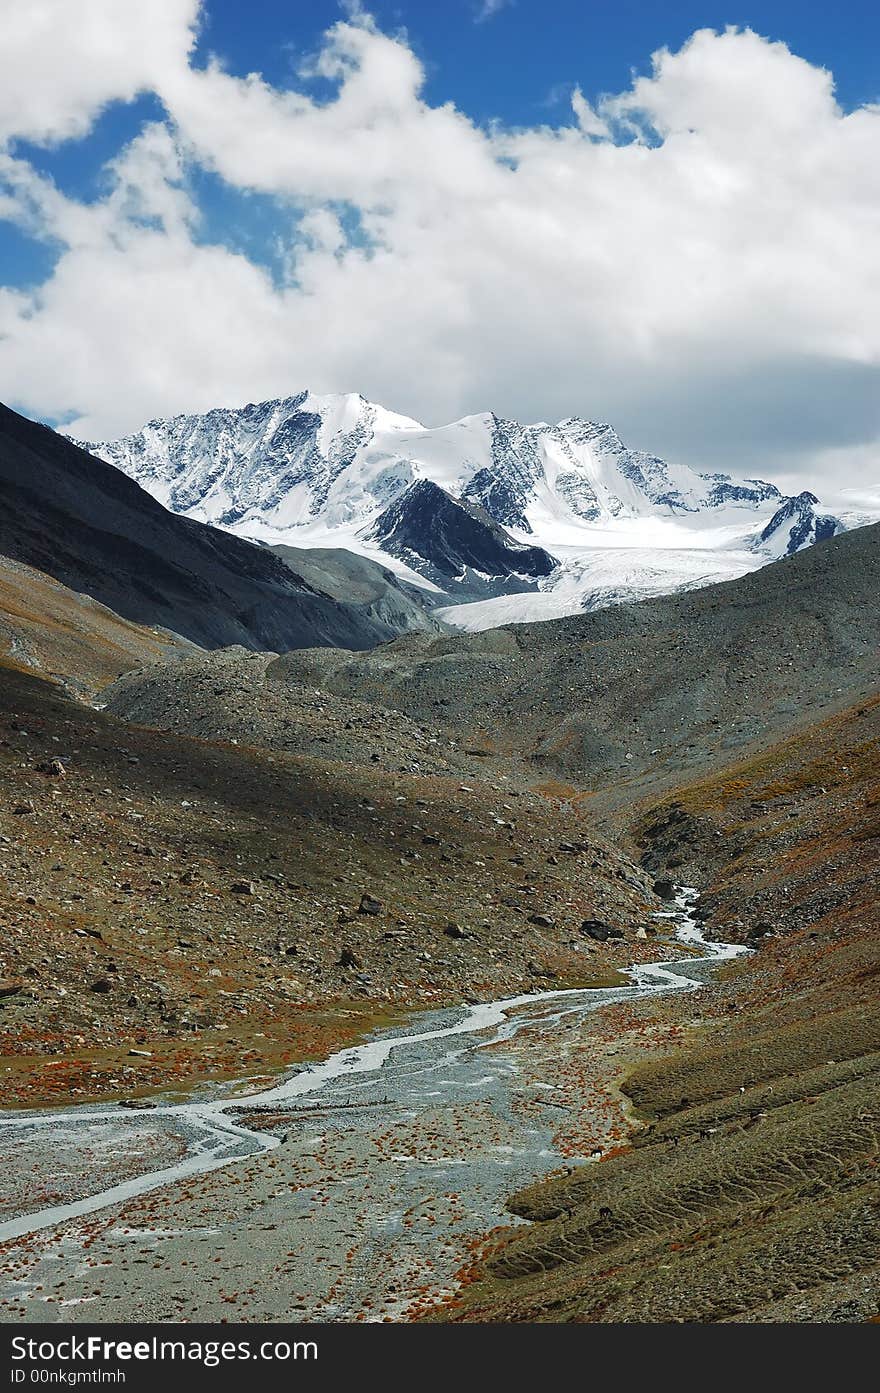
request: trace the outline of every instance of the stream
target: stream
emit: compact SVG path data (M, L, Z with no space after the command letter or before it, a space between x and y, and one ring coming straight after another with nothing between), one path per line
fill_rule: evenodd
M502 1205L509 1192L553 1170L562 1159L552 1139L569 1106L556 1079L554 1058L572 1047L582 1019L602 1005L700 986L720 963L749 950L705 941L692 912L697 892L684 888L665 917L682 943L700 951L697 957L628 968L631 986L548 991L416 1015L406 1029L388 1032L307 1066L260 1092L227 1094L133 1111L106 1105L77 1106L54 1112L0 1114L1 1153L49 1189L62 1187L69 1199L6 1217L0 1224L0 1241L36 1239L37 1252L0 1292L4 1307L21 1301L29 1319L95 1318L92 1303L114 1301L105 1319L177 1319L184 1300L193 1298L193 1279L181 1281L174 1262L188 1253L228 1252L227 1270L257 1272L247 1319L347 1319L379 1292L376 1318L394 1319L407 1309L417 1276L442 1291L461 1259L463 1235L511 1222ZM124 1268L137 1243L154 1258L155 1276L131 1302L108 1271L101 1286L84 1291L95 1264L83 1259L84 1220L105 1213L103 1267ZM198 1291L197 1317L215 1319L215 1301L232 1299L221 1283L216 1296ZM269 1269L284 1274L285 1310L273 1308ZM263 1113L282 1114L286 1133L249 1126ZM56 1280L58 1295L47 1294L46 1275ZM109 1224L121 1211L130 1223ZM81 1318L69 1309L85 1305Z

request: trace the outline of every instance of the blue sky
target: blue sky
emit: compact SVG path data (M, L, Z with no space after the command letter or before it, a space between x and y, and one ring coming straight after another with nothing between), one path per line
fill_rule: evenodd
M498 118L518 125L553 119L554 95L578 82L588 96L621 89L627 84L631 70L648 71L651 52L663 46L678 48L697 28L751 27L770 39L782 39L806 60L834 70L840 99L849 106L880 99L880 6L867 0L846 0L838 5L799 0L731 0L727 3L665 3L648 0L506 0L482 23L479 0L381 0L368 8L389 33L403 26L428 71L427 95L431 101L453 100L480 121ZM313 51L322 32L340 16L335 0L292 0L210 0L200 48L220 52L238 73L258 69L274 82L286 82L296 55Z
M389 33L403 26L427 73L426 99L437 104L452 101L478 122L500 121L516 126L567 121L571 89L577 84L590 99L625 88L633 72L648 73L651 53L662 47L678 48L700 28L750 27L770 39L783 40L801 56L834 72L838 101L847 108L880 100L880 4L862 0L836 5L805 0L735 0L731 3L664 3L652 0L496 0L487 5L476 0L396 0L368 5L371 12ZM298 59L314 51L326 29L340 16L338 0L247 0L210 0L199 48L202 57L213 51L240 76L255 69L280 86L289 83ZM229 217L240 236L265 253L264 221L252 209L236 210L219 200L218 214Z
M751 27L764 36L785 41L800 57L834 72L837 100L848 109L880 98L880 5L866 0L847 0L838 6L798 0L733 0L729 3L659 3L655 0L615 0L610 4L578 0L493 0L497 7L484 19L485 0L379 0L368 7L383 29L391 33L404 28L426 71L425 99L436 105L451 101L480 123L500 121L517 127L568 121L570 91L577 84L590 99L625 88L633 72L648 73L651 54L660 47L679 48L697 28ZM196 53L197 63L216 53L232 74L262 73L274 86L285 87L294 81L298 63L317 49L323 33L340 18L343 8L336 0L206 0ZM102 166L147 119L161 115L161 103L146 95L130 103L114 103L96 123L87 141L66 143L48 151L24 145L33 162L74 195L91 198L100 191ZM213 223L225 219L225 233L271 262L265 211L223 197L223 189L207 187L203 191ZM32 282L51 265L52 253L0 221L0 264L5 284Z
M880 197L880 6L849 0L834 7L782 0L662 4L633 0L591 4L565 0L377 0L365 10L324 0L154 0L146 8L99 0L30 0L0 58L0 393L28 412L96 434L117 434L154 416L301 389L357 390L431 423L482 408L533 418L579 413L612 420L635 443L699 464L863 481L876 475Z

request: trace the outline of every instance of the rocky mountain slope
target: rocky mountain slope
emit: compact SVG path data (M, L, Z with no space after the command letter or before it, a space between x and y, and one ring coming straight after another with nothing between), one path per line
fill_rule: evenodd
M330 650L303 650L283 656L267 670L267 679L385 706L417 720L437 720L499 754L515 756L574 785L621 787L649 778L661 781L732 759L736 752L869 692L878 679L880 639L876 601L880 568L880 528L876 525L841 535L740 579L696 591L541 624L517 626L475 635L406 636L369 654L353 655Z
M446 1318L485 1321L863 1323L877 1320L880 1309L880 1192L876 1172L880 1133L877 1099L880 1076L880 955L875 890L880 863L880 697L875 696L752 757L679 789L659 806L642 810L634 829L650 868L706 887L700 906L715 936L747 942L757 950L700 993L651 1003L634 1013L606 1011L605 1030L616 1035L611 1089L626 1105L630 1140L602 1157L512 1197L511 1211L533 1222L491 1247L467 1275L460 1295L442 1313Z
M0 406L0 555L42 570L75 591L84 592L129 620L170 630L208 648L231 643L285 650L298 644L337 644L354 648L368 647L389 637L391 628L310 587L267 549L168 511L122 472L83 451L63 437Z
M487 412L431 429L356 396L303 393L284 399L153 422L129 437L88 447L123 470L174 511L268 542L339 547L374 556L390 556L433 578L460 601L455 584L479 571L485 582L477 597L535 590L544 604L532 597L505 608L446 614L457 625L484 629L509 619L552 617L656 592L659 574L667 592L748 571L863 519L831 517L806 493L788 500L772 482L692 469L625 446L612 427L573 417L554 424L524 425ZM632 550L665 555L652 586L630 576ZM485 533L475 550L472 506L509 535L499 554ZM519 572L508 555L511 545L547 552L559 564L533 563L521 551ZM588 561L598 548L611 575L596 583ZM443 565L425 551L440 545L433 533L443 532Z
M593 816L611 816L616 802L626 807L650 791L719 765L872 691L880 680L880 622L874 601L880 584L880 525L829 540L750 576L718 586L569 619L466 636L411 634L363 655L324 649L300 650L251 664L263 716L246 704L243 691L253 684L241 676L214 683L212 661L157 664L123 675L104 696L118 717L212 738L245 738L249 727L269 748L289 748L290 732L299 728L305 694L341 715L346 704L367 710L390 730L408 722L412 760L440 751L478 749L495 766L534 779L554 779L573 796L585 787L594 790ZM344 729L342 744L330 729L305 737L330 742L334 758L352 759L358 736ZM415 736L418 728L430 728L429 746Z
M451 746L444 732L302 690L282 707L277 686L263 702L265 657L240 650L185 660L164 732L139 728L70 699L37 676L0 664L0 845L4 869L0 884L0 1051L5 1104L128 1093L273 1068L336 1047L406 1005L488 998L570 982L617 980L615 966L657 954L647 934L656 900L649 875L590 831L588 818L528 790L479 756ZM175 733L186 726L188 711L215 710L213 730L203 715L196 738ZM617 931L601 943L581 928L599 918ZM213 738L227 712L225 739Z
M449 626L437 615L436 604L441 597L420 585L416 586L397 576L388 568L367 557L338 548L294 548L279 544L269 547L305 585L356 612L375 627L376 641L383 632L385 640L410 631L445 632Z
M84 594L74 592L42 572L0 555L0 663L45 677L84 699L92 696L122 673L162 659L168 660L193 652L195 647L174 635L132 623Z

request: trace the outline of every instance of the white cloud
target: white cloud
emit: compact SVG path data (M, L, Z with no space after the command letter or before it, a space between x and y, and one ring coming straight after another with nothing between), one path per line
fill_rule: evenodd
M604 138L610 137L611 133L608 123L596 112L584 96L579 87L575 87L571 95L571 106L580 129L585 135Z
M706 466L731 466L749 474L807 466L837 479L843 457L859 479L869 477L880 431L880 108L840 111L829 74L750 32L699 32L678 53L656 53L651 75L592 106L576 89L570 126L483 130L453 107L424 101L422 66L404 38L385 35L357 8L329 32L311 67L336 84L335 97L317 101L305 76L290 90L187 61L194 7L165 4L178 23L177 40L149 78L168 111L113 161L106 200L86 209L61 196L18 160L7 169L18 218L65 247L52 277L34 295L8 294L0 303L0 369L7 391L38 415L74 414L78 431L93 437L121 433L152 416L299 390L357 390L430 424L487 407L532 420L579 413L610 420L637 443ZM186 176L189 163L211 170L235 188L274 197L289 276L279 285L239 253L200 243ZM306 213L294 237L290 209ZM69 111L86 110L75 93Z
M96 114L111 101L133 99L140 91L153 90L161 76L186 63L200 0L28 0L4 4L0 49L0 141L17 136L48 144L84 135Z
M484 23L512 4L514 0L482 0L478 6L475 15L475 23Z

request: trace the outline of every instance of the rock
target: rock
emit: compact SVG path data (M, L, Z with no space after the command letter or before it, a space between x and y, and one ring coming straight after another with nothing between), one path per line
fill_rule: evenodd
M675 882L669 879L659 879L654 882L653 889L655 894L660 898L666 900L672 900L675 898L676 890Z
M338 961L338 965L344 969L355 969L359 970L363 968L363 963L357 955L350 947L343 948Z
M283 997L287 999L298 998L302 996L303 990L303 984L301 979L296 977L285 977L280 979L276 984L276 991Z
M17 994L23 990L24 984L10 979L0 978L0 998L7 998Z
M234 882L230 887L231 893L246 895L252 895L256 892L253 882L243 880Z
M54 777L62 778L66 777L66 770L64 765L59 758L54 758L39 766L39 771L49 776Z
M546 967L542 967L533 961L527 962L527 969L533 977L554 980L559 976L554 970Z
M12 811L14 815L21 816L35 813L35 808L32 801L28 800L14 804Z
M539 913L528 915L528 922L540 927L552 928L555 927L555 921L551 916Z
M647 885L643 881L633 874L620 870L617 877L630 887L646 897L649 893Z
M107 978L99 978L91 984L91 990L96 993L105 994L112 990L112 982Z
M383 902L365 893L361 898L358 909L361 914L376 916L381 914L383 909Z
M131 1057L146 1058L152 1058L152 1051L133 1048L128 1051L128 1055Z
M443 931L445 935L453 939L461 940L468 936L458 923L448 923Z
M441 845L441 840L439 836L432 834L425 834L422 838L422 845Z
M609 937L609 926L597 920L584 920L581 926L581 931L596 941L603 942Z

